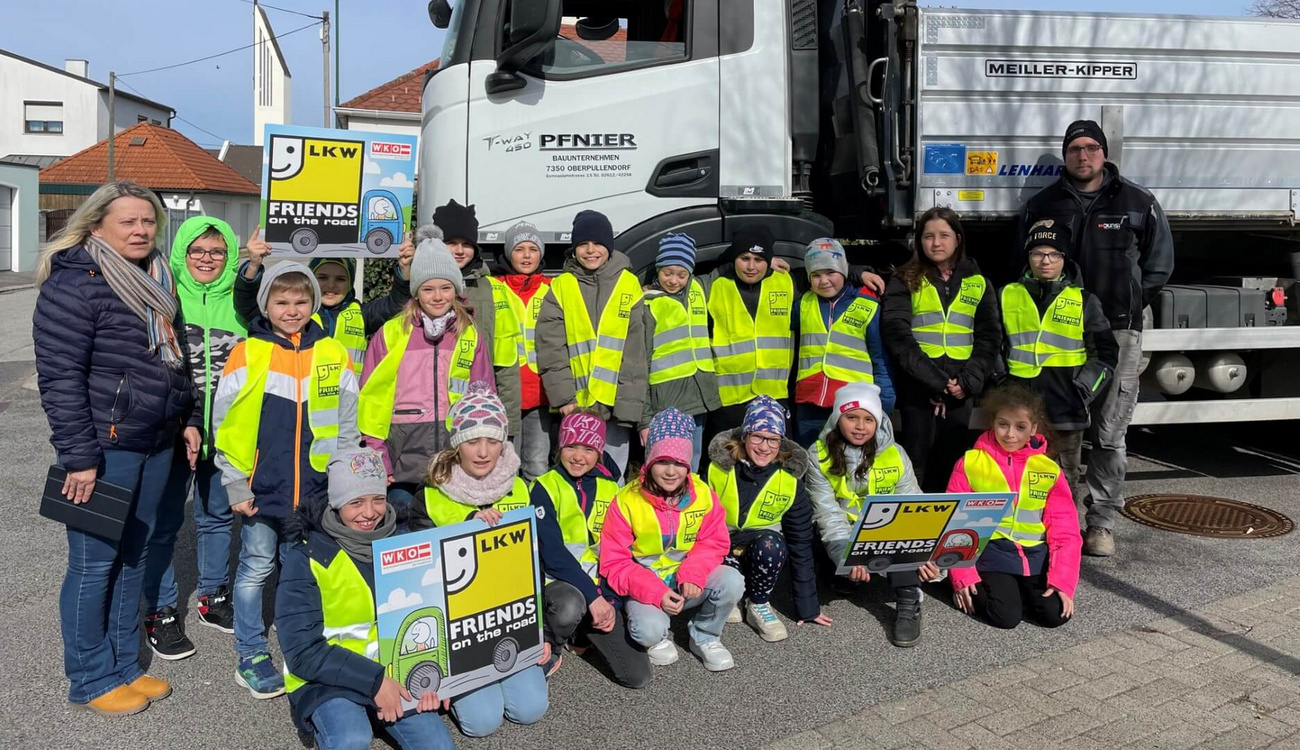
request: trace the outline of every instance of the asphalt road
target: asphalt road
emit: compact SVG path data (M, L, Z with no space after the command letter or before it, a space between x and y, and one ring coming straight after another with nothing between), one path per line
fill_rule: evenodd
M456 739L463 748L607 748L614 744L643 747L740 748L826 724L874 702L897 698L1214 601L1289 576L1300 549L1300 534L1270 540L1226 541L1163 533L1124 520L1116 533L1121 555L1111 560L1085 560L1075 620L1056 632L1025 625L1013 632L995 631L961 615L938 596L925 603L925 639L917 649L895 649L885 640L889 611L885 587L874 585L853 601L824 596L825 611L836 619L832 629L792 626L788 642L765 645L746 625L729 625L724 638L739 664L731 673L709 674L688 653L675 665L659 670L651 687L638 693L614 687L594 666L570 655L551 684L551 709L542 722L531 727L508 726L491 739ZM0 584L0 660L8 674L0 683L0 746L11 748L298 748L285 700L255 701L235 681L232 637L195 625L189 631L200 653L179 663L153 662L150 673L173 682L175 695L134 718L107 720L67 707L56 604L67 552L61 528L37 515L40 482L53 456L36 392L22 387L34 372L26 329L34 292L0 294L0 316L19 332L0 347L0 507L11 509L8 538L0 546L0 569L9 571ZM1133 430L1130 494L1170 491L1209 494L1255 502L1300 518L1300 453L1292 424L1232 426L1196 426ZM187 522L176 554L183 595L190 595L195 575L192 525ZM790 613L788 588L781 586L776 604L781 613Z

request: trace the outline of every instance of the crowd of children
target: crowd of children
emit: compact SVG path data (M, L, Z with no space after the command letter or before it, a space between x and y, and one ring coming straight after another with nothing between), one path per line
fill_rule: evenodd
M323 748L361 746L377 725L402 747L451 747L451 738L436 712L447 711L466 736L491 735L503 722L536 723L548 709L547 684L567 652L597 651L619 685L639 689L680 656L669 629L673 616L689 614L689 650L712 672L735 666L722 640L726 623L744 621L769 643L790 635L771 601L782 571L788 570L797 622L833 626L819 604L817 560L840 561L869 496L941 491L1013 493L1015 504L974 567L944 572L932 564L886 576L897 604L890 640L903 648L921 641L922 583L949 577L956 607L1004 629L1026 618L1054 628L1073 616L1081 543L1072 487L1078 483L1079 433L1116 360L1097 303L1080 286L1063 226L1041 221L1030 231L1024 277L997 294L964 253L961 224L953 212L936 208L918 221L915 258L894 275L882 300L833 238L812 241L800 272L775 263L775 242L766 230L740 229L715 272L698 278L696 241L686 234L667 233L644 283L617 249L609 219L591 210L576 215L563 273L552 279L542 273L545 244L531 223L511 227L494 277L483 259L474 209L452 201L403 243L391 293L363 304L354 297L354 262L333 258L263 265L269 249L254 233L246 265L236 269L237 241L225 222L198 216L179 227L171 254L197 401L148 554L146 631L153 651L166 660L195 653L178 618L172 551L191 484L199 548L198 620L235 636L236 679L259 699L288 693L296 724ZM377 665L372 542L392 535L476 519L495 526L506 511L537 506L545 646L538 664L443 704L428 692L407 712L411 696ZM262 587L279 565L274 619L285 665L272 663ZM226 556L234 514L242 517L239 563L231 586ZM967 425L977 396L993 427L975 440ZM857 566L836 585L851 589L871 577ZM901 440L895 439L895 386L902 418Z

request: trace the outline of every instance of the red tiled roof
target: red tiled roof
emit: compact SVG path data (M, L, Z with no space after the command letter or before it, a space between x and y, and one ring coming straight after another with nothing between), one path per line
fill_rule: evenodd
M340 105L344 109L356 109L419 113L421 109L422 84L427 73L438 68L440 61L436 59L395 79L372 89Z
M340 105L340 109L351 109L417 113L421 112L422 85L426 74L438 68L440 60L434 60L399 77L372 89ZM577 41L598 54L607 62L624 62L626 53L627 31L621 27L609 40L593 41L578 39L575 26L566 25L561 28L561 36Z
M117 134L115 141L116 178L133 181L155 190L174 190L245 194L260 194L259 187L175 130L142 122ZM67 157L41 170L40 181L47 184L102 184L108 180L108 141L104 140L82 151ZM133 140L142 140L138 145L131 145Z

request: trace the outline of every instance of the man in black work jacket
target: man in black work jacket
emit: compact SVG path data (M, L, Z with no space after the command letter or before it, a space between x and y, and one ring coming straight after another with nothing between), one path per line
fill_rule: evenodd
M1080 120L1068 126L1063 144L1065 171L1057 182L1046 187L1026 203L1022 219L1022 231L1044 217L1068 223L1074 241L1070 257L1080 265L1083 286L1100 299L1120 349L1118 365L1107 393L1093 409L1090 436L1092 447L1086 476L1089 494L1084 554L1107 557L1114 553L1113 526L1123 502L1123 488L1127 464L1125 435L1137 401L1144 307L1151 303L1168 280L1174 267L1174 249L1168 221L1154 196L1143 187L1122 177L1115 165L1107 161L1107 138L1096 121Z

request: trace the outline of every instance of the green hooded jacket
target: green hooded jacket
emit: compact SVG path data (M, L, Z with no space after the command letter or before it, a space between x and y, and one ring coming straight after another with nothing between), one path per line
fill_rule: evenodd
M246 337L247 331L235 312L233 293L239 249L238 241L231 227L219 218L197 216L186 220L177 229L170 255L170 264L176 280L176 286L185 325L184 335L197 406L187 426L197 427L204 436L201 458L207 459L213 451L213 436L211 426L212 401L228 357L237 343ZM225 239L227 255L223 269L214 281L204 284L194 279L187 265L187 252L189 245L211 228L217 229Z

